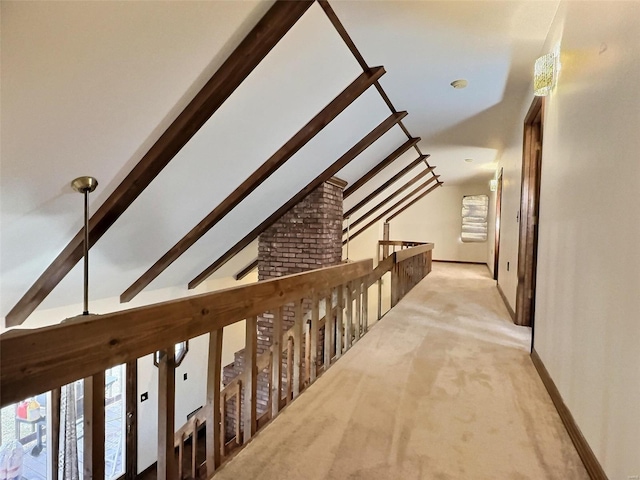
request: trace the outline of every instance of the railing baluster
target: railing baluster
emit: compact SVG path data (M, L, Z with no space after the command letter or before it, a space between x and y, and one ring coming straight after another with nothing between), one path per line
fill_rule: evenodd
M295 308L294 339L293 338L294 346L293 385L293 399L297 398L300 393L302 368L303 348L303 300L301 299L296 302Z
M52 480L58 480L59 450L60 426L60 412L61 388L59 387L51 390L51 422L50 424L51 432L47 431L47 443L48 441L51 449L49 457L49 465Z
M90 377L84 379L84 442L83 463L84 479L103 479L105 471L104 465L105 461L105 415L104 411L105 393L105 372L101 371ZM171 443L173 446L173 431L171 437Z
M207 394L206 447L206 461L207 475L211 476L221 463L220 450L220 442L224 443L224 439L220 439L220 426L224 421L221 415L220 393L222 360L223 329L216 329L209 334L209 341L207 371Z
M191 473L193 479L198 478L197 451L198 453L198 422L197 418L194 418L194 425L192 437L191 462ZM217 424L213 424L216 426L215 430L218 431Z
M336 320L336 359L340 358L342 354L343 345L344 325L343 320L344 304L344 286L338 286L337 289Z
M280 410L280 404L282 385L282 374L281 370L283 358L282 357L282 329L283 307L279 307L274 313L273 329L272 366L271 389L271 406L272 418L275 418L278 414Z
M367 282L363 282L362 293L362 301L363 309L362 307L363 313L362 312L363 319L363 334L368 332L368 287L366 283Z
M362 283L361 279L355 280L355 289L356 311L356 317L354 323L355 332L354 343L358 341L362 334Z
M330 290L325 299L325 310L324 345L324 371L326 372L331 364L333 345L334 331L333 333L334 325L334 318L332 310L332 293Z
M287 381L286 404L288 405L292 399L293 389L293 372L294 358L293 360L294 352L294 341L292 337L288 337L287 340Z
M182 480L184 477L183 467L184 445L184 434L181 434L179 439L178 450L178 460L177 464L178 472L178 479Z
M346 284L346 300L347 304L346 315L346 321L345 344L345 351L350 349L352 344L352 334L353 312L353 285L351 281Z
M174 424L175 414L175 357L174 346L172 345L166 349L161 351L158 366L158 447L157 476L158 480L172 480L176 478L177 474L174 445L174 436L175 428Z
M312 383L317 379L317 362L318 348L319 326L318 327L319 319L319 299L320 297L315 290L312 296L312 313L310 331L310 352L309 356L310 374L309 382Z
M236 401L235 403L236 407L236 445L242 445L242 425L241 421L242 415L242 383L240 380L237 382Z
M222 393L220 401L220 410L221 422L219 428L220 445L219 446L220 458L223 459L226 453L225 450L226 426L225 422L226 416L226 406L227 398L226 393ZM240 420L238 416L238 422Z
M245 365L248 372L245 388L244 409L244 439L243 443L247 443L252 438L256 431L257 423L257 327L257 317L251 317L246 319Z

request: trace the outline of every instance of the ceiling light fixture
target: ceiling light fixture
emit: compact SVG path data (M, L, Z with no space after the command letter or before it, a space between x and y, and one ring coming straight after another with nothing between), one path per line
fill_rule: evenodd
M452 81L450 85L455 89L462 89L468 86L468 81L465 79L458 79L453 81Z
M76 191L84 195L84 241L83 245L84 251L84 291L83 314L84 316L89 315L88 306L88 292L89 270L89 194L95 190L98 184L97 180L93 177L89 176L83 176L75 179L71 182L71 187Z

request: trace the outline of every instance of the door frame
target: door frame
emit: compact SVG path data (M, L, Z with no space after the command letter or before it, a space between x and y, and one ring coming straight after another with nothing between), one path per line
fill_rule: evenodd
M501 213L502 197L503 167L501 169L497 181L495 212L495 235L494 258L493 280L498 280L499 264L500 238Z
M541 166L543 137L544 97L535 97L525 118L524 127L520 214L519 219L520 224L519 233L518 264L517 272L518 276L515 324L534 327L538 234L540 190Z

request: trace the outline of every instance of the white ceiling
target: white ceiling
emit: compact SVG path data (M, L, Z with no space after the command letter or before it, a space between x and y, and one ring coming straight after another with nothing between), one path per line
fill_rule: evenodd
M90 174L101 183L91 198L92 211L102 203L267 9L270 2L2 2L1 257L1 312L3 317L81 227L82 200L68 185L75 176ZM422 137L419 146L446 184L487 180L492 174L491 165L522 120L516 117L528 94L530 75L558 3L542 1L466 2L335 1L331 4L370 66L383 65L387 72L380 81L397 109L410 112L403 122L414 136ZM135 280L362 71L322 11L316 3L299 22L91 250L91 299L117 297ZM278 208L390 114L376 91L371 88L153 282L146 290L179 286L184 292L186 283ZM337 175L351 183L407 140L396 126ZM39 310L75 303L81 298L81 268L79 264L46 299ZM347 209L418 156L413 148L344 203ZM246 255L217 274L228 276L246 265ZM454 90L448 84L458 77L470 81L466 90ZM420 171L420 166L396 184L401 185Z

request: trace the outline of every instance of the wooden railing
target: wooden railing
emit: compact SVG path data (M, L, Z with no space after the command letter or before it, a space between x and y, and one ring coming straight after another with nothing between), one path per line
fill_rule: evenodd
M261 426L279 414L280 410L296 398L367 332L369 326L368 297L369 287L380 280L385 273L392 271L391 298L394 305L414 285L430 271L431 243L391 253L374 268L372 260L363 260L192 297L99 316L82 317L78 321L32 330L11 330L0 336L0 406L4 406L85 378L86 422L91 428L85 430L85 473L94 477L104 475L104 387L104 370L159 351L158 400L158 479L196 478L203 463L210 477L234 449L247 443ZM175 406L175 374L174 345L206 333L210 335L207 368L207 403L177 431L174 424ZM246 319L245 370L222 389L221 383L223 327ZM273 346L259 356L257 348L257 317L267 312L273 315ZM257 375L266 371L269 384L269 399L267 411L258 418L257 399ZM225 442L224 411L234 402L236 416L235 435ZM205 427L206 455L204 463L197 461L198 428L213 425L211 429ZM294 325L283 333L283 310L287 304L295 306ZM183 472L182 460L186 439L191 439L190 473ZM321 332L325 332L323 345L319 344ZM180 459L176 463L175 448Z

